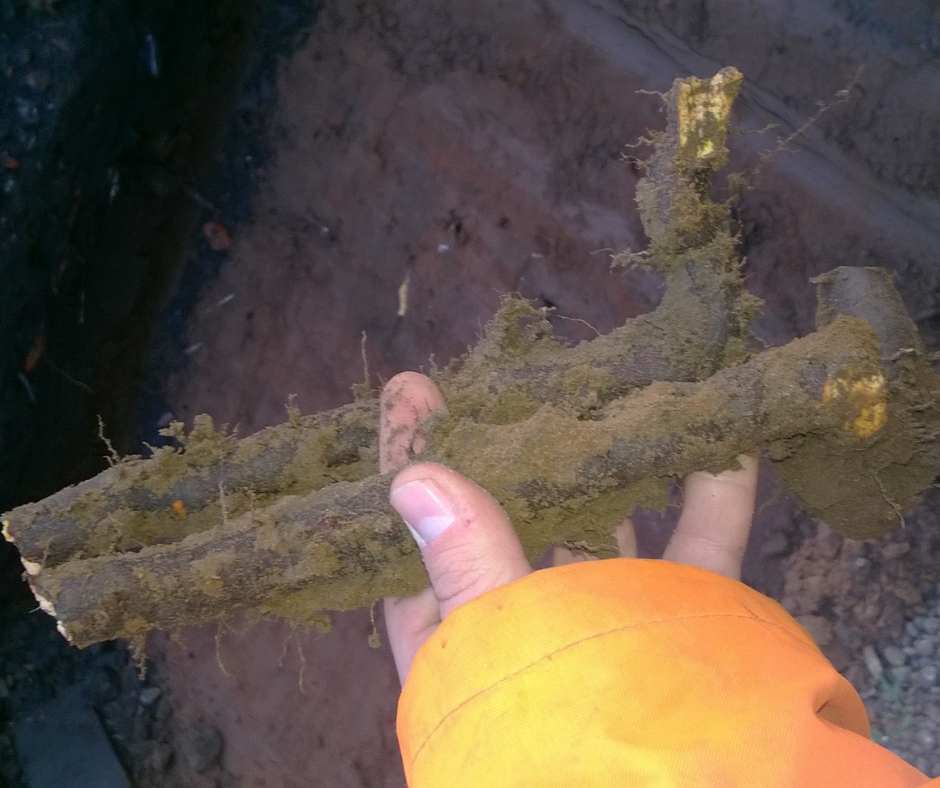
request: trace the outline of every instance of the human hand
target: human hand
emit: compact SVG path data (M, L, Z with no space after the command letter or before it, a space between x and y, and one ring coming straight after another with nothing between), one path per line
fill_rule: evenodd
M384 599L384 611L389 640L401 682L406 678L416 652L444 618L462 604L531 573L531 567L504 510L484 489L447 467L429 462L407 465L412 454L421 454L426 442L421 425L446 406L438 388L429 378L410 371L395 376L386 385L382 394L380 424L380 470L384 473L401 469L392 484L390 502L414 534L428 572L430 587L413 597ZM719 474L693 473L684 480L684 501L678 524L662 558L666 560L692 565L738 579L752 523L757 482L757 462L753 457L741 456L740 469ZM632 525L627 518L618 530L618 542L623 557L635 556Z

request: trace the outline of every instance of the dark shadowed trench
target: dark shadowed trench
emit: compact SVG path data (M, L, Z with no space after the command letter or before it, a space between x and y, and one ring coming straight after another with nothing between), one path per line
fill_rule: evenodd
M916 3L902 18L888 2L696 3L542 0L466 2L112 2L0 0L0 299L0 510L40 497L103 468L107 451L98 424L120 453L139 453L165 423L207 412L247 433L282 420L290 394L305 413L341 404L363 377L363 347L371 383L457 357L474 341L504 292L518 292L549 308L557 331L575 341L605 332L657 304L658 277L642 270L610 271L609 253L646 244L633 202L637 173L624 148L663 123L658 96L677 77L735 64L748 78L737 111L730 170L747 172L752 182L737 210L748 287L768 303L752 330L768 346L811 330L815 305L810 278L839 264L889 267L932 351L940 337L940 78L940 23L934 3ZM51 735L41 720L68 712L90 715L91 742L136 784L168 786L401 786L394 726L397 682L387 648L370 649L370 611L338 615L329 634L235 621L153 638L146 649L147 673L138 676L122 643L69 650L21 584L15 552L4 544L0 560L0 774L12 785L44 785L30 756L29 739ZM940 773L935 744L940 732L939 524L929 497L896 533L878 542L849 542L799 512L765 473L755 536L746 561L746 581L784 602L867 697L878 736L926 770ZM667 539L676 511L639 517L641 553L655 556Z

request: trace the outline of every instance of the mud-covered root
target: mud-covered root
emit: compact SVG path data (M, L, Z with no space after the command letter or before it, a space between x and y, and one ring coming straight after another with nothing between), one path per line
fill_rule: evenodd
M192 430L187 434L177 422L164 431L175 443L155 450L150 458L126 458L91 479L32 504L20 507L3 516L3 535L17 546L29 574L76 559L138 550L149 545L172 543L268 504L280 496L303 494L340 480L365 477L375 473L378 407L375 402L356 402L323 414L302 417L293 412L285 423L239 440L225 427L217 428L209 415L197 416Z
M872 269L839 269L819 278L819 328L814 334L749 358L744 340L754 301L743 292L728 205L710 200L710 176L725 162L728 121L742 75L727 68L710 80L678 79L667 96L668 129L654 136L654 151L637 197L651 247L641 259L664 273L666 292L658 308L593 341L566 348L553 337L544 313L519 299L507 299L478 345L465 359L436 376L449 408L428 427L429 458L446 463L488 488L507 509L530 556L555 543L579 541L601 546L631 508L664 506L669 481L695 470L733 467L739 454L763 451L808 509L851 536L871 536L897 526L905 511L931 482L940 461L938 381L889 277ZM387 504L389 478L375 475L377 404L372 398L317 416L299 417L239 442L203 417L189 436L177 432L181 447L160 449L152 459L119 464L95 479L7 515L4 532L22 550L37 598L71 640L80 646L113 637L137 638L152 628L172 629L241 612L318 623L322 611L369 606L376 597L411 593L426 581L414 544Z
M544 405L529 418L511 425L486 425L451 416L431 428L432 459L443 461L484 485L506 507L530 556L554 543L583 540L603 544L625 513L635 506L665 506L669 479L702 468L717 470L733 466L738 454L793 440L840 447L844 455L870 452L872 440L858 435L851 426L868 403L853 397L826 397L826 392L836 381L851 386L882 374L878 340L862 320L842 316L819 332L722 371L702 383L658 383L608 404L596 419L586 421L553 405ZM149 547L137 553L72 561L31 578L36 594L48 601L67 636L79 646L114 637L134 637L152 628L172 629L244 611L304 621L318 616L319 611L363 607L379 596L412 593L426 581L413 542L386 502L390 478L379 476L357 482L338 483L304 496L286 498L262 511L172 545ZM879 490L864 478L849 492L870 505ZM844 489L852 480L834 479L832 485Z
M865 451L846 451L838 433L821 435L813 441L798 437L775 444L771 451L788 489L799 497L808 511L845 535L858 539L875 537L904 524L904 515L940 473L940 381L924 352L923 343L894 286L890 272L872 267L840 267L817 278L817 324L823 328L846 314L865 320L878 339L881 368L876 374L832 379L823 390L825 400L853 402L852 415L843 425L843 432L852 432L864 444Z
M923 344L916 327L906 310L899 294L893 283L893 275L885 269L874 267L850 267L842 266L813 279L817 292L817 307L816 322L817 326L829 325L839 314L851 315L865 320L875 332L881 344L883 359L890 364L906 356L922 356L924 352Z
M377 471L378 402L373 397L313 416L294 416L282 424L239 440L201 415L189 434L174 424L175 445L160 448L148 459L126 459L87 481L3 515L3 535L18 547L29 575L74 560L140 550L145 547L172 543L270 505L285 496L303 495L335 483L364 479ZM452 414L488 424L510 424L526 418L548 403L589 418L615 398L656 381L692 381L706 378L722 365L728 343L738 336L735 305L741 283L717 278L703 265L693 261L674 273L660 307L602 336L569 348L556 341L543 312L522 299L506 298L480 343L462 363L436 376Z

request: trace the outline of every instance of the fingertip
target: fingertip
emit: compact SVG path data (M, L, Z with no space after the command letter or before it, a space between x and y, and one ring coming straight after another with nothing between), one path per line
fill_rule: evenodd
M380 398L384 405L388 406L392 401L403 397L415 403L420 403L425 405L430 412L444 406L444 398L437 384L427 376L413 371L403 371L393 376L383 387Z
M419 373L403 372L394 376L383 388L380 398L379 466L382 473L393 471L406 465L413 454L418 454L426 448L426 438L422 426L433 414L447 410L443 396L436 384L429 378Z

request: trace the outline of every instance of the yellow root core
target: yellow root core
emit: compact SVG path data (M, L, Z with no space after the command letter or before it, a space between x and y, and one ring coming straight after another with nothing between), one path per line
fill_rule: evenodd
M679 142L682 153L692 159L705 160L718 154L723 158L727 150L716 150L714 129L725 129L728 124L732 107L743 77L737 69L727 67L708 80L690 79L680 81L678 87L679 92L677 101Z
M823 391L823 402L829 402L841 399L848 399L852 410L856 415L846 421L845 428L860 438L869 438L881 430L887 421L886 380L882 374L878 373L856 378L839 376L826 381Z

